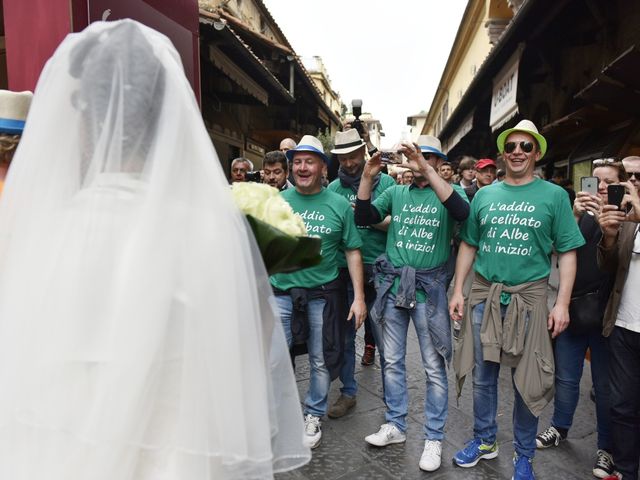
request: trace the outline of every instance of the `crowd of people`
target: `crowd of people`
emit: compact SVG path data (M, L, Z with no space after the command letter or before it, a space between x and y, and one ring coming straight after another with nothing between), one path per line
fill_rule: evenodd
M230 180L224 175L174 49L166 37L133 21L99 22L65 40L48 63L34 95L0 91L0 227L0 386L0 477L18 480L267 478L305 464L322 440L323 417L341 418L357 405L356 332L364 324L363 366L380 362L385 408L384 423L363 440L378 449L406 441L409 394L406 363L408 328L413 322L425 375L422 471L440 469L448 414L448 369L453 371L458 396L468 376L473 390L473 426L467 442L454 454L453 463L466 469L499 456L497 415L499 367L510 368L513 387L513 480L534 480L533 459L537 450L558 446L568 435L577 406L585 356L589 350L598 428L593 473L597 478L637 480L640 454L640 309L633 296L640 289L640 157L595 159L592 168L598 191L578 191L572 200L566 181L539 179L534 170L547 151L547 141L526 118L496 137L502 170L494 158L447 158L437 137L422 134L415 143L401 143L391 160L372 144L368 134L347 126L335 135L330 155L316 136L283 139L278 150L267 153L258 172L250 160L238 157L230 164ZM259 181L276 188L322 244L322 260L316 266L268 277L248 225L230 199L226 182ZM300 352L309 354L310 379L301 410L292 365ZM549 278L555 262L558 272L557 296L548 310ZM330 383L340 379L340 396L329 406ZM540 427L538 417L552 403L551 425ZM328 181L331 162L339 164L336 178Z
M407 159L401 166L386 164L367 136L347 127L336 134L330 160L316 137L306 136L296 145L286 138L280 150L266 154L262 180L277 188L313 232L323 232L323 265L292 274L277 275L270 279L278 298L282 323L289 332L297 311L303 326L288 334L289 346L305 343L310 354L311 382L304 403L306 444L315 449L322 440L322 417L343 417L356 405L355 330L365 323L365 346L360 363L371 365L377 347L384 387L385 423L364 441L378 447L405 442L407 425L406 340L409 322L415 327L426 378L424 412L424 449L418 466L425 472L439 469L447 414L447 365L454 367L459 395L466 377L472 376L474 425L472 439L455 454L453 462L464 469L498 456L496 413L498 409L497 380L501 364L511 368L513 383L514 479L534 479L532 462L537 450L553 447L566 439L577 405L585 357L589 351L598 431L593 473L595 477L637 479L640 450L639 423L640 381L640 314L630 296L640 281L637 234L640 157L593 160L593 176L597 178L597 193L575 192L558 171L547 181L535 174L536 164L547 152L547 142L531 121L525 120L499 134L496 145L505 169L499 169L495 159L464 156L453 162L443 153L438 138L421 135L416 144L404 143L398 151ZM552 310L547 310L548 283L553 259L558 268L559 286ZM626 192L621 207L608 205L607 186L622 185ZM550 402L555 407L550 427L539 429L538 417ZM330 383L339 377L342 385L335 404L327 406ZM327 166L332 161L339 162L338 177L324 188ZM335 364L337 339L342 339L342 366Z

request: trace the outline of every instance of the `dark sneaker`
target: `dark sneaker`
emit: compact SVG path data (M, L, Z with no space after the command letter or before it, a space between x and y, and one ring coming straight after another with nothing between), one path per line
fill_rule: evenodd
M369 366L373 364L375 360L375 346L369 345L365 345L365 347L364 352L361 358L361 364L364 366Z
M334 404L332 405L328 411L328 416L331 418L339 418L343 416L351 409L356 405L356 397L352 397L341 394Z
M566 434L564 437L555 427L551 426L536 436L536 445L538 449L543 449L558 446L561 441L566 439Z
M613 459L610 453L599 449L597 452L597 457L596 462L593 468L593 475L598 478L606 478L613 475L615 470L614 465Z
M465 448L456 453L453 459L454 463L459 466L465 468L469 468L474 466L482 459L492 459L498 456L499 451L497 442L490 444L485 444L479 439L473 439L467 443Z
M514 460L513 458L514 468L514 474L511 480L535 480L535 476L533 471L531 459L522 455L514 454Z

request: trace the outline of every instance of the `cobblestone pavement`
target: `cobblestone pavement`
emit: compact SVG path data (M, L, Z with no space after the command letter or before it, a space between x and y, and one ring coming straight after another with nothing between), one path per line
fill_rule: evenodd
M410 327L407 351L407 374L410 400L408 421L407 442L382 448L368 446L364 440L365 436L376 431L384 421L384 409L379 362L372 366L362 367L359 362L363 347L362 331L357 338L357 360L356 376L359 386L356 407L344 417L336 420L325 417L322 424L323 434L321 445L313 451L313 458L308 465L298 470L276 476L280 480L307 479L329 480L336 479L443 479L496 480L511 479L513 450L511 419L513 403L513 392L508 369L502 368L499 382L498 437L500 453L497 459L480 462L476 467L468 469L454 467L451 460L453 455L472 435L472 405L470 380L466 383L459 403L456 398L452 372L449 372L449 411L443 447L442 466L438 471L430 473L420 471L418 464L423 447L422 425L424 420L423 410L425 389L425 376L421 364L415 332ZM570 480L594 478L591 471L595 459L596 443L596 425L594 404L589 398L591 379L587 361L582 381L580 401L568 439L556 448L538 452L534 461L535 474L539 480L556 479ZM296 372L301 399L308 386L309 372L306 356L297 357ZM540 429L548 427L553 408L550 404L540 419ZM332 383L329 405L339 396L340 380Z

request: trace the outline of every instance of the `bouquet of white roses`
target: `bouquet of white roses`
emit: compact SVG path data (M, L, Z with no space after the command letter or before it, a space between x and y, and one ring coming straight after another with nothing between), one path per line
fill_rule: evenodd
M261 252L265 264L270 275L277 273L290 272L318 264L321 260L320 251L322 241L318 238L306 236L306 227L301 217L292 210L290 206L280 195L278 190L268 185L250 182L239 182L232 185L232 192L235 203L247 217Z

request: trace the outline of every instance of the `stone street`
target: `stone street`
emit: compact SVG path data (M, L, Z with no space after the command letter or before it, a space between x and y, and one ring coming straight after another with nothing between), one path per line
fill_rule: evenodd
M456 398L453 372L449 370L449 412L446 427L441 469L432 473L422 472L418 466L424 443L422 427L424 420L425 375L421 363L415 331L410 327L407 348L407 376L410 399L408 421L407 442L382 448L370 447L364 440L365 436L376 431L384 421L384 409L379 362L365 368L358 363L364 346L361 329L356 340L357 359L356 366L356 377L359 387L356 407L344 417L336 420L325 417L322 425L323 435L321 445L314 450L311 462L299 470L276 476L280 480L307 479L337 480L356 479L432 479L511 480L513 447L511 419L513 404L513 393L509 369L503 368L499 379L498 437L500 453L497 459L482 461L474 468L466 469L453 466L451 458L472 436L473 419L470 378L466 384L458 403ZM582 380L580 401L568 439L555 448L537 452L534 467L537 478L542 480L561 479L565 480L594 479L591 470L595 461L596 443L595 404L588 398L591 387L589 363L585 361L585 372ZM301 399L307 390L309 375L307 356L301 356L296 359L296 373ZM540 430L548 427L554 406L550 404L542 415L539 425ZM329 405L339 396L340 380L332 383Z

